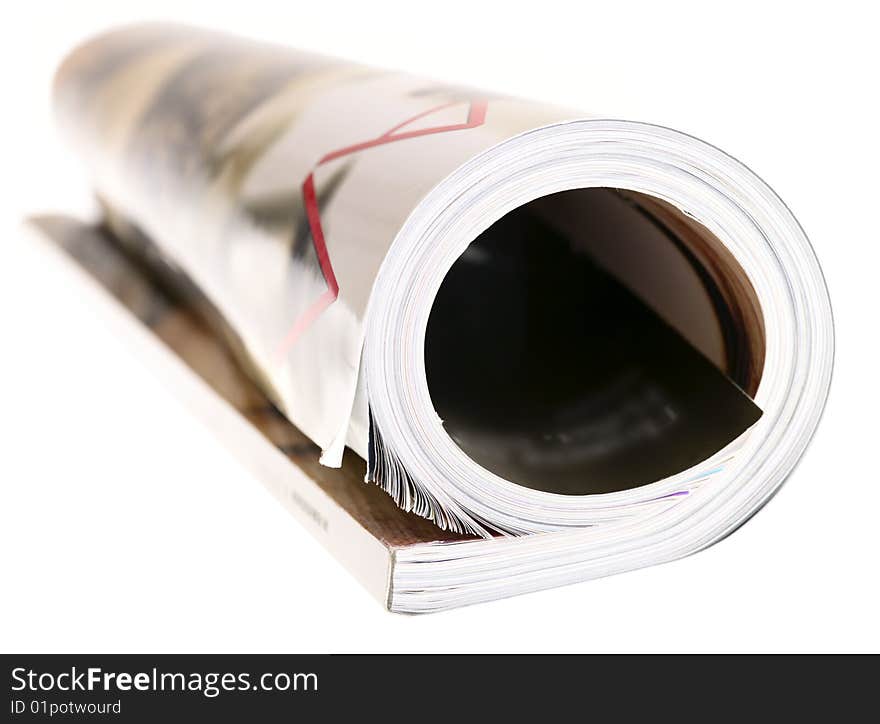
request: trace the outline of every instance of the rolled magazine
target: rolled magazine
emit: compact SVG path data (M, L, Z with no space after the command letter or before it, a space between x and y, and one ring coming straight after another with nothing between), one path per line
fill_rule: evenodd
M414 566L405 574L408 591L443 590L410 607L418 611L591 577L681 557L717 541L748 519L773 495L800 458L818 422L830 382L833 351L832 313L819 266L801 227L777 195L747 167L706 142L667 128L578 112L188 28L152 25L122 29L88 42L69 56L57 75L55 97L60 124L87 164L114 243L169 292L193 305L259 389L295 428L319 447L321 465L337 468L350 447L367 483L379 485L400 508L433 522L440 545L411 550ZM504 579L485 574L498 557L506 559ZM482 594L461 588L481 578Z

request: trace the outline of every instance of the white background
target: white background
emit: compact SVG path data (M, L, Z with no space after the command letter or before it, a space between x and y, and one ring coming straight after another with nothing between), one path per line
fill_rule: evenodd
M825 651L880 650L878 416L878 261L878 23L867 3L816 4L635 2L603 3L368 2L125 3L79 1L74 3L15 3L4 11L2 47L4 74L0 321L2 325L0 447L0 648L4 651ZM80 300L69 282L30 250L15 227L25 213L58 209L88 214L92 204L80 166L56 138L47 104L51 74L66 48L104 26L145 18L179 19L461 83L674 127L710 141L748 163L781 194L804 226L827 273L839 339L835 376L824 420L803 462L777 497L744 528L715 547L679 562L589 583L426 617L388 615L239 465Z

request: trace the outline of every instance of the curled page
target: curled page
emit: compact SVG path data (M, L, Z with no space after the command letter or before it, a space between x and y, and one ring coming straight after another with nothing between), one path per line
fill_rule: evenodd
M232 348L243 368L287 418L322 449L321 463L338 467L346 445L363 458L366 480L380 485L400 505L451 531L488 537L624 524L617 542L657 535L656 544L684 554L726 535L769 499L800 457L818 421L829 384L833 351L830 306L819 267L801 227L772 190L745 166L708 144L665 127L600 117L188 28L150 25L123 29L93 40L73 52L56 76L56 105L61 125L89 167L109 228L124 250L197 305ZM693 533L685 546L669 532L685 520Z

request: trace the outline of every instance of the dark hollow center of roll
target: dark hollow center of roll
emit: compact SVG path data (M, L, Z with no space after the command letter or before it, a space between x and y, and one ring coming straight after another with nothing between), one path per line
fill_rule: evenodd
M538 199L507 214L472 242L446 275L430 313L425 346L427 379L433 404L452 440L475 462L514 483L548 492L579 495L620 491L663 479L703 461L745 432L762 414L752 400L763 368L764 332L760 306L746 274L722 244L709 230L657 198L615 189L597 188L567 191Z

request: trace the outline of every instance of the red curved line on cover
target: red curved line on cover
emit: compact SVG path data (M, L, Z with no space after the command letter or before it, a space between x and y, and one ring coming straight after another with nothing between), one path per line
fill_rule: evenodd
M303 183L302 192L308 222L322 274L328 287L294 323L277 350L278 357L286 354L304 332L338 297L339 287L330 259L322 226L314 183L314 171L323 164L360 151L389 143L427 135L474 128L484 124L488 103L486 99L471 101L466 122L407 131L400 130L427 116L453 106L456 102L442 104L419 113L396 125L381 135L370 140L344 147L326 154L316 164Z

